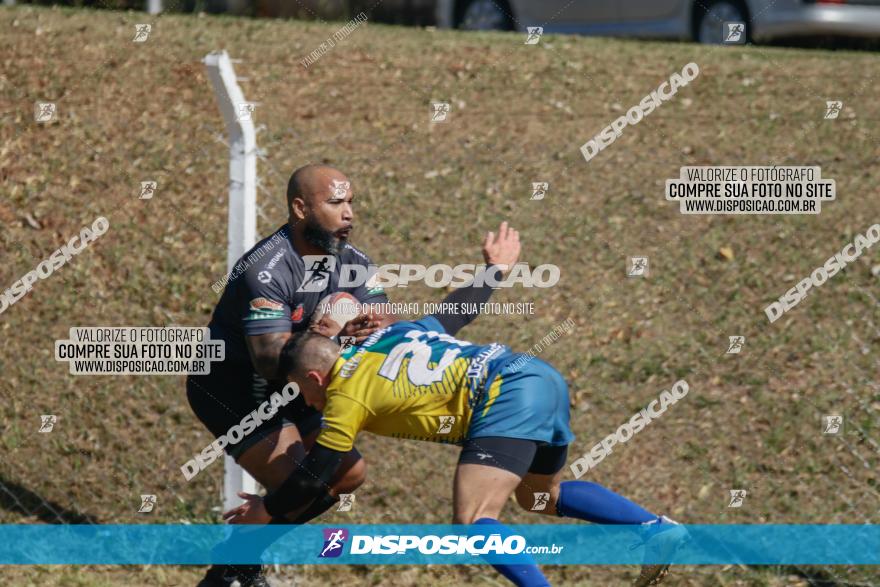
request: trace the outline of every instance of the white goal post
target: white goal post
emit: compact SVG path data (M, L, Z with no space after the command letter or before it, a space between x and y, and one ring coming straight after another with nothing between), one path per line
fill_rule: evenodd
M227 275L231 272L236 261L256 243L256 198L257 184L256 165L257 153L255 128L250 116L252 110L248 106L238 82L231 60L225 51L217 51L206 55L204 62L221 112L225 121L229 142L229 189ZM226 454L223 493L223 508L227 510L237 506L243 501L236 495L240 491L256 494L258 487L256 481Z

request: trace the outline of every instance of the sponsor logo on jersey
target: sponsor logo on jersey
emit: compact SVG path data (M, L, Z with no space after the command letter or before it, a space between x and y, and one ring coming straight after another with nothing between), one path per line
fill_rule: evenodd
M366 287L368 288L368 295L384 293L384 288L382 287L378 273L374 273L373 275L369 277L366 283Z
M280 250L276 255L274 255L266 266L266 269L273 270L281 258L284 254L284 250Z
M368 256L347 242L345 245L345 249L351 250L353 252L364 260L369 264L372 263Z
M339 377L345 379L351 377L359 365L366 352L366 348L362 347L356 351L354 355L345 362L339 373Z
M505 349L504 345L497 343L493 343L478 354L469 364L466 376L469 380L478 380L480 383L485 374L487 363L499 355L503 353Z
M250 300L249 306L250 312L245 320L275 319L284 317L284 307L283 303L261 297Z
M302 321L304 315L304 311L303 304L299 304L296 308L291 314L291 320L297 323Z
M283 310L283 304L263 297L258 297L250 301L250 309L253 311L259 311L266 310L271 311L276 310L278 311Z

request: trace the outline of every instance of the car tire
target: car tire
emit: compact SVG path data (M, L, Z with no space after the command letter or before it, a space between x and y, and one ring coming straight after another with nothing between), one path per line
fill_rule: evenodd
M460 4L456 21L456 28L464 30L514 30L510 9L504 0L466 0Z
M745 32L746 37L745 42L751 42L748 12L745 5L737 0L713 0L703 7L702 3L697 3L696 8L693 33L695 41L704 44L723 44L724 40L723 22L735 21L746 23Z

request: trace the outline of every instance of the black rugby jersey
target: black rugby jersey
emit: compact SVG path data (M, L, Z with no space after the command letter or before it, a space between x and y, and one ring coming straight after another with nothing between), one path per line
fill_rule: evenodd
M337 292L349 292L362 303L386 303L387 298L381 286L372 287L362 278L357 282L357 274L364 275L372 262L364 253L346 243L338 255L301 256L295 251L289 232L289 226L285 224L271 235L262 240L240 258L228 276L229 280L209 323L212 339L223 339L226 344L225 362L247 365L253 370L244 337L275 332L295 332L305 330L314 311L325 296ZM345 282L354 284L340 286L341 275L345 277Z

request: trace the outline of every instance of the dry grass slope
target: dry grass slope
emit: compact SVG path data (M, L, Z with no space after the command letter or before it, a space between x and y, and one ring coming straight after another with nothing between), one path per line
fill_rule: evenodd
M762 308L880 218L877 176L879 102L875 55L547 37L537 46L524 46L520 35L444 33L369 25L361 28L306 70L298 62L338 28L334 24L165 16L155 19L148 43L130 42L144 14L7 8L0 10L0 147L2 255L1 281L4 289L100 214L111 220L110 232L0 317L1 481L20 500L0 491L0 522L209 522L216 521L222 473L219 465L186 484L177 467L211 439L186 406L181 377L73 377L53 357L53 343L76 325L206 325L216 297L210 286L225 270L227 158L222 126L200 58L221 47L237 58L248 99L255 101L267 162L260 162L262 235L284 222L283 194L288 173L306 161L327 161L346 171L356 184L358 225L355 241L381 263L477 262L480 233L507 218L523 232L525 261L561 265L563 278L555 289L499 292L497 301L534 301L534 317L483 317L465 332L472 341L499 340L525 351L565 318L575 319L576 331L542 353L570 380L576 439L572 455L583 453L681 376L691 384L688 398L606 459L589 477L675 518L694 523L877 523L878 500L878 282L870 268L880 263L880 250L871 250L772 326ZM836 179L838 198L817 216L685 217L663 197L663 184L683 165L822 165L823 175ZM361 443L371 478L359 493L355 512L328 516L328 522L446 522L455 449L367 437ZM282 584L421 585L499 584L490 568L308 568L282 571ZM10 568L1 572L15 585L193 585L199 568ZM872 584L872 571L858 568L794 569L692 568L674 574L669 585L805 585L810 574L830 584ZM700 77L586 165L577 147L691 60L700 64ZM547 570L556 585L618 585L632 575L632 569L554 567ZM625 256L649 255L652 275L645 280L624 277ZM846 431L840 438L820 435L820 415L834 412L846 414ZM46 126L33 123L33 102L56 101L60 119ZM396 301L437 301L440 293L421 286L391 292ZM428 124L429 101L450 100L453 110L448 124ZM159 495L159 509L148 519L136 513L141 492ZM843 99L846 108L838 121L822 120L825 99ZM143 202L136 197L140 180L158 180L157 196ZM60 415L53 434L37 434L40 413ZM730 488L748 489L745 508L726 508ZM743 353L725 356L728 335L746 335ZM544 201L529 201L532 181L551 182ZM510 505L506 520L536 522ZM732 248L733 260L718 255L721 246Z

